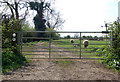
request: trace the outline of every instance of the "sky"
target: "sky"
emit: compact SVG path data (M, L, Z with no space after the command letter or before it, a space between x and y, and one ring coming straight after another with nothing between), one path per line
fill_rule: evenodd
M62 28L61 30L69 31L68 30L74 31L72 30L77 31L87 31L85 30L94 31L92 30L96 31L103 30L101 27L101 25L104 25L104 21L108 22L112 22L116 20L118 15L118 1L120 0L56 0L55 7L56 5L56 9L60 11L62 15L62 18L65 19L66 22L64 24L63 30Z
M118 3L120 0L55 0L55 1L54 5L55 9L61 13L61 19L62 17L65 21L65 23L63 25L62 29L57 30L60 31L105 31L106 29L105 27L101 28L103 27L100 27L105 25L105 22L104 21L108 22L106 23L112 22L116 20L117 20L118 14Z
M104 26L104 21L108 22L106 23L112 22L116 20L117 20L118 14L118 3L120 0L56 0L55 2L55 6L56 10L60 11L61 13L62 18L65 19L65 22L62 29L58 30L61 31L104 31L107 29L104 27L103 28L100 26Z

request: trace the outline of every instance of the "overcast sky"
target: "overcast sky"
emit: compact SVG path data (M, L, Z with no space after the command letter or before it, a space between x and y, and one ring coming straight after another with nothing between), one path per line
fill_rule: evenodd
M61 15L64 20L65 18L65 22L62 29L58 30L61 31L102 31L106 29L101 27L102 26L104 26L104 21L108 22L112 22L116 20L118 16L118 3L120 0L55 0L55 4L54 4L56 8L56 10L60 11L62 15Z
M118 15L118 1L120 0L56 0L56 3L55 3L57 10L59 10L61 12L62 16L66 21L64 24L64 27L60 30L65 31L100 31L105 30L105 28L101 28L101 25L104 25L104 21L108 22L112 22L116 20Z
M102 26L104 26L104 21L108 22L112 22L116 20L118 16L118 3L120 0L56 0L55 5L56 9L60 11L62 15L62 18L66 19L65 20L65 21L64 25L62 29L59 30L62 31L102 31L106 29L101 27Z

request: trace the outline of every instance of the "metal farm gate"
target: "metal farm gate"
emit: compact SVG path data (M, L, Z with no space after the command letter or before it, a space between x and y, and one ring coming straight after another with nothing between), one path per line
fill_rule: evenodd
M74 32L66 31L68 32L58 31L24 31L20 33L21 37L20 43L21 47L21 53L25 55L28 58L36 59L37 58L44 58L59 59L60 58L65 59L101 59L101 55L103 54L98 54L95 52L100 52L100 50L105 50L103 49L107 46L111 47L112 45L112 40L110 35L110 37L101 39L102 38L97 38L97 39L89 37L85 38L83 38L83 34L85 36L87 34L96 34L103 35L104 33L104 36L108 34L109 32L104 31L100 32ZM87 48L84 48L83 41L83 39L87 39L89 42L89 44ZM74 46L70 41L70 39L73 39L75 41ZM72 35L73 33L75 36L76 37L71 37L68 35ZM62 37L59 35L64 35L67 37Z

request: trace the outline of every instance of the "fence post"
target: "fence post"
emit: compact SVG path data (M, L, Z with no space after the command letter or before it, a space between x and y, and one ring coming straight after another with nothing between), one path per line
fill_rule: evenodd
M17 43L18 45L17 44L18 49L18 53L20 56L20 32L18 30L17 35Z
M49 58L51 58L51 33L50 31L49 40Z
M80 33L80 60L81 58L81 31Z
M113 32L115 31L111 31L112 34L111 39L111 45L113 49Z
M106 34L106 48L107 46L107 32Z
M110 33L110 47L112 50L112 30Z
M21 32L20 36L21 34L20 38L21 42L20 46L21 44L21 55L22 53L22 45L23 39L22 41L23 36L23 32L21 30L20 34Z

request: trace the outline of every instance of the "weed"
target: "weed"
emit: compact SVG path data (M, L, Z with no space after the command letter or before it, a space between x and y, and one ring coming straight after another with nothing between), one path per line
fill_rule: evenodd
M71 66L69 65L74 62L70 61L56 61L56 63L63 67L66 67Z

